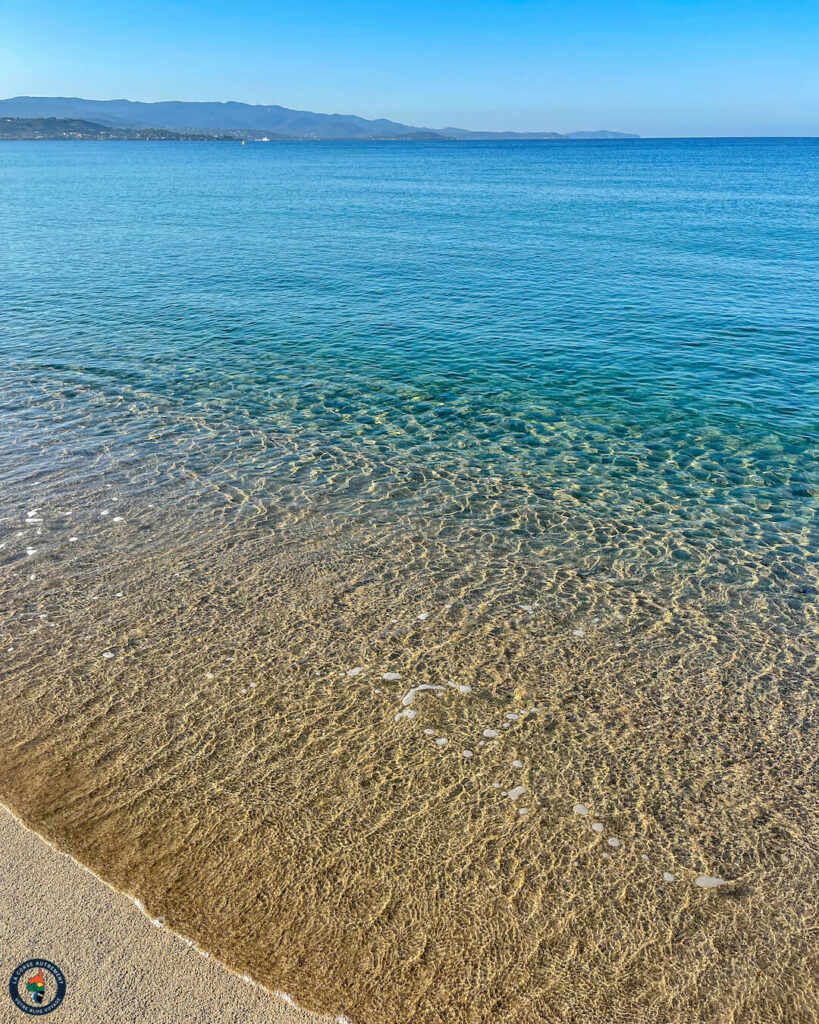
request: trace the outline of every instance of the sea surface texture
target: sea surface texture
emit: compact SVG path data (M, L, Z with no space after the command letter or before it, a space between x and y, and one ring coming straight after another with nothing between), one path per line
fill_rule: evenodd
M226 963L311 1008L345 1014L356 1024L799 1024L818 1019L817 544L819 537L819 140L642 141L597 143L3 143L0 152L0 693L0 798L37 830Z

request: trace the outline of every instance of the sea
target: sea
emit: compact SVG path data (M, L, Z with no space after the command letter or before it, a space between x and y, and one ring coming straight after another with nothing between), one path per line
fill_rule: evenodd
M151 917L239 972L309 1008L369 1024L809 1024L819 1003L816 939L819 853L817 647L819 632L819 139L651 139L571 142L2 142L0 151L0 801L49 841L143 904Z

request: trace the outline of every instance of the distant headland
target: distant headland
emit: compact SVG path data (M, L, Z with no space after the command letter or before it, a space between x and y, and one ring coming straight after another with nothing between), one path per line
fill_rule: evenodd
M148 103L128 100L90 100L81 98L20 96L0 101L0 140L23 139L74 139L107 140L111 139L214 140L236 139L274 141L317 140L405 141L424 140L556 140L637 139L638 135L604 130L567 132L481 132L451 127L436 129L412 126L384 119L369 120L354 115L328 114L294 110L276 105L254 105L237 102L192 102L172 101Z

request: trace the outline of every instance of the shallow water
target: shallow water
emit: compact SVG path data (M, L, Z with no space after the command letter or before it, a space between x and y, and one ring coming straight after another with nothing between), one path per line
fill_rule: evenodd
M0 796L25 820L228 963L313 1008L346 1013L358 1024L813 1021L818 999L816 933L817 553L819 374L817 140L548 144L4 144L0 151L0 340L5 370L0 383L0 682L7 712L0 720Z

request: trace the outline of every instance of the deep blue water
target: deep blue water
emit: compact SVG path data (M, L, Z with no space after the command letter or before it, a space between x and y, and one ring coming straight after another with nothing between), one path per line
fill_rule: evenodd
M190 366L224 359L242 368L280 358L321 375L339 368L405 382L455 377L466 385L521 388L524 399L552 386L570 401L685 403L714 415L736 415L742 407L787 426L813 423L817 404L817 140L677 140L585 143L186 145L45 143L5 145L1 151L4 347L13 358L81 355L116 372L129 372L145 358L169 361L199 353Z

